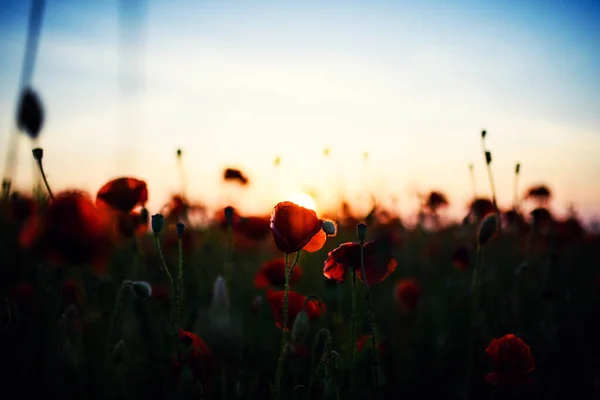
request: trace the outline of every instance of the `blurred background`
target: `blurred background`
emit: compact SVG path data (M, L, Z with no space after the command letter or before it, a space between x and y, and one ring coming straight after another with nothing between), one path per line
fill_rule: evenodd
M546 183L554 195L550 208L560 216L571 203L586 222L599 217L600 162L600 1L459 1L348 1L344 2L238 1L229 2L128 0L124 1L0 0L0 166L13 164L13 186L30 191L38 175L30 153L33 145L44 147L44 166L53 189L78 188L94 193L109 179L129 175L147 181L150 194L149 209L154 212L182 187L176 152L181 149L180 163L186 180L186 195L216 209L229 202L246 213L269 212L276 202L311 195L319 212L338 206L346 198L359 214L369 212L371 194L383 205L410 219L420 206L419 195L436 189L446 194L451 205L445 212L447 218L462 218L473 195L492 197L479 133L485 128L500 208L512 205L515 163L521 162L520 195L531 185ZM25 82L38 92L46 113L42 132L36 142L16 133L15 116L21 87ZM223 184L224 168L241 169L249 181L244 185ZM469 164L474 166L475 189L469 175Z

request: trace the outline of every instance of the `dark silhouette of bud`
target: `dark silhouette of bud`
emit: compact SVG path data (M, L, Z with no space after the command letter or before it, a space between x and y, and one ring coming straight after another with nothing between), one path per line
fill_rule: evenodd
M112 355L113 365L117 368L123 361L125 353L125 345L123 340L121 340L113 347L112 351Z
M225 206L224 213L225 221L229 224L231 224L233 221L234 211L233 207L229 206L227 206L226 208Z
M31 88L25 88L22 93L20 100L17 117L17 125L20 130L25 131L27 135L33 139L38 138L44 121L44 114L40 99L36 93Z
M491 238L496 234L498 227L497 221L497 217L495 213L489 213L484 219L479 226L478 235L478 242L481 247L488 243Z
M142 281L133 281L135 282L131 282L131 286L133 290L133 291L136 295L137 296L141 298L150 298L152 295L152 290L151 286L148 282Z
M176 224L177 233L179 238L182 238L183 236L185 225L182 223L180 222Z
M490 151L486 151L485 154L486 162L488 165L491 164L492 160L492 156Z
M157 235L162 231L164 223L164 216L161 214L156 214L151 217L151 223L152 229L155 235Z
M177 158L181 158L182 154L182 150L181 149L177 149L176 153L177 157Z
M307 335L310 328L309 317L306 311L302 310L297 316L292 327L292 340L298 343L304 341Z
M147 224L149 219L149 213L147 209L146 208L142 208L140 212L140 216L139 217L141 222L145 224Z
M32 150L32 153L34 158L37 162L41 162L43 158L43 149L41 148L36 148Z
M329 220L323 220L322 225L322 230L329 236L335 236L337 233L337 227L335 223L333 221Z
M518 174L520 173L520 168L521 164L519 163L517 163L515 167L515 173Z
M364 223L359 223L357 226L357 235L359 242L364 242L366 238L367 229L367 225Z
M481 135L482 139L486 137L487 133L486 130L482 130Z

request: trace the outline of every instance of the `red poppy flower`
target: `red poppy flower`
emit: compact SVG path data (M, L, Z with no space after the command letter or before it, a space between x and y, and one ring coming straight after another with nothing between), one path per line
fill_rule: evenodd
M146 182L133 178L124 177L112 180L106 183L97 193L96 205L99 207L107 206L113 209L129 213L137 206L143 206L148 200L148 192Z
M469 207L471 214L475 217L476 221L480 221L487 215L496 211L492 201L484 198L477 198L472 201Z
M285 201L277 204L274 208L271 217L270 226L274 241L279 250L285 253L289 254L297 252L303 249L310 252L315 252L322 248L326 240L326 234L321 230L322 221L317 216L315 211L298 205L292 202Z
M270 222L269 218L254 216L248 217L242 217L236 220L234 226L233 224L233 229L241 234L247 238L254 241L259 241L265 239L268 235L270 231Z
M284 291L276 291L269 289L266 294L267 299L272 311L276 325L279 329L283 328L283 308ZM303 309L307 297L297 292L289 291L288 300L288 321L286 331L290 330L297 316ZM314 299L311 299L306 302L306 306L305 310L311 320L319 316L326 311L326 306Z
M264 263L254 277L254 284L257 289L265 289L271 286L281 286L285 284L285 259L279 258ZM297 283L301 279L302 273L302 269L300 265L296 265L293 270L289 280L290 285Z
M487 382L497 385L509 385L526 383L530 381L529 373L535 369L534 359L531 353L530 348L523 340L513 334L508 334L500 338L493 339L485 351L495 366L495 372L487 374L485 378Z
M189 366L195 379L199 380L204 384L209 383L213 365L213 359L211 351L202 339L194 333L179 328L179 336L183 343L185 348L190 349L183 354L181 354L179 360L175 360L172 362L172 366L176 372L180 372L183 365Z
M391 241L385 238L381 238L364 244L364 266L369 286L375 283L385 280L397 268L397 262L392 256L393 245ZM330 252L324 266L323 274L328 279L334 280L340 283L344 281L349 268L354 268L360 280L364 282L360 261L360 243L344 243L337 248Z
M395 288L395 299L403 308L407 312L411 312L415 310L419 303L421 295L422 290L421 286L417 280L413 278L406 278L397 282Z
M371 349L372 349L371 340L371 336L370 334L366 334L357 339L355 343L355 347L356 353L360 354L361 353L365 350L365 346L367 346ZM378 351L380 354L383 350L383 347L381 343L378 342L376 345Z
M79 305L82 298L82 294L80 290L76 280L73 278L69 278L63 283L61 292L63 300L66 305Z
M59 264L71 264L75 265L91 263L97 273L103 273L112 248L111 227L111 222L106 213L102 212L96 208L89 197L81 192L72 191L58 194L47 206L42 212L35 215L27 221L20 234L20 245L27 250L38 250L50 261Z
M452 254L451 259L453 266L460 271L464 271L468 270L470 262L471 255L471 251L467 246L461 245L456 248Z
M129 213L118 211L116 211L114 217L114 233L117 242L126 242L135 237L137 237L147 233L149 227L147 215L143 215L142 211L133 211Z

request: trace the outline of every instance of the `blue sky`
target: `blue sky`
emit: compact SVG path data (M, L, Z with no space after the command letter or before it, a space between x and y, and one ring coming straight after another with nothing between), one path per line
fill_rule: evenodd
M46 168L56 189L74 186L93 191L111 177L129 173L149 181L152 206L158 207L178 185L173 152L183 147L190 194L213 204L230 199L250 211L268 210L276 201L299 191L316 190L318 207L330 204L339 190L356 199L371 191L386 199L396 196L403 211L414 209L416 192L437 188L446 192L455 204L450 213L460 215L471 192L467 164L475 162L478 193L489 194L479 138L480 129L487 129L501 205L512 200L512 172L517 161L522 163L522 186L546 181L556 193L555 209L560 210L572 200L586 216L595 215L600 192L600 62L600 2L594 1L447 1L305 2L251 2L147 1L126 18L127 38L140 37L137 47L131 39L121 48L119 1L66 1L48 0L33 85L44 99L49 118L40 141L46 151ZM5 0L0 12L0 70L0 143L6 143L12 124L27 23L28 1ZM241 203L239 191L219 186L221 168L231 165L245 169L253 182ZM27 188L31 181L30 143L21 140L17 184ZM119 86L121 66L126 65L129 91L123 96ZM276 155L283 157L280 169L274 169L271 163ZM328 161L321 156L325 145L332 148ZM365 164L360 157L365 150L371 155ZM126 58L118 58L125 47Z

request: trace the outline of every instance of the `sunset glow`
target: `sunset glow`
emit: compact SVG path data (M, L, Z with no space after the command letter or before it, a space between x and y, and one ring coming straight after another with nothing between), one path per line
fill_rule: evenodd
M312 196L306 193L297 193L292 195L290 195L288 200L296 204L301 206L312 210L317 211L316 204L316 203Z

